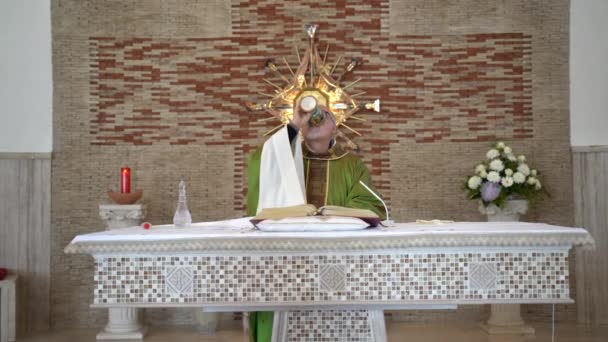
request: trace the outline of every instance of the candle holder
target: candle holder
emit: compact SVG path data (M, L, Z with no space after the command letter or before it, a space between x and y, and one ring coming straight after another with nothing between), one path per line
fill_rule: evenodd
M142 197L144 191L140 189L133 192L127 193L117 192L110 190L109 189L107 193L111 200L113 201L117 204L125 205L129 204L133 204Z

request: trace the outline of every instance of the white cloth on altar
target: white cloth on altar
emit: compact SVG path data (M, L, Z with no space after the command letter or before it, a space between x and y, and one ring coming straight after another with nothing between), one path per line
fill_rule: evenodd
M358 218L352 217L326 216L307 216L305 217L290 217L279 219L267 219L256 224L257 228L262 231L271 232L316 232L339 231L349 231L365 229L369 227L368 223Z
M137 241L191 240L196 239L221 238L233 238L246 239L263 237L270 239L277 238L306 239L317 238L321 239L342 238L369 238L387 236L412 238L422 236L436 237L442 240L451 241L455 239L465 240L482 236L489 239L495 239L505 235L528 237L537 235L543 236L549 241L561 235L580 235L583 240L593 242L592 238L584 229L558 226L541 223L519 222L459 222L440 224L397 223L393 228L373 228L356 231L304 232L272 233L255 230L248 217L232 220L196 223L189 227L178 228L173 225L160 225L154 226L150 229L144 229L139 226L135 227L78 235L73 239L72 243L86 242Z
M261 156L260 170L258 207L256 213L258 213L265 208L271 208L282 207L306 204L304 176L302 148L302 142L299 134L295 140L295 144L292 148L289 142L288 130L286 125L270 137L264 144Z

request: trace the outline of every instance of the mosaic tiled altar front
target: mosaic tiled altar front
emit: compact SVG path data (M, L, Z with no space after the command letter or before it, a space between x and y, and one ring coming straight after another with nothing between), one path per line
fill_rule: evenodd
M309 310L305 311L293 311L288 313L288 320L287 341L309 342L334 341L371 341L371 333L367 310Z
M522 252L468 252L413 254L336 255L330 256L311 255L233 256L196 256L192 255L168 256L97 257L96 262L94 304L144 303L148 304L187 303L218 303L255 302L268 303L328 302L413 301L445 300L460 301L514 300L539 301L569 299L567 252Z

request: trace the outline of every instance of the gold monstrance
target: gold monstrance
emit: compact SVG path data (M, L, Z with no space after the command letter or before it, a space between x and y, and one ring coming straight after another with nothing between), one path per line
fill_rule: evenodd
M312 96L321 104L329 108L335 116L337 126L342 126L360 136L361 134L344 123L350 118L366 121L353 115L361 108L369 109L379 112L380 99L360 105L354 98L366 93L362 92L352 95L347 94L346 89L350 88L362 79L357 79L343 86L340 83L344 76L351 71L359 64L358 60L353 58L346 66L339 75L334 78L334 71L342 59L341 55L331 67L326 61L329 45L327 45L322 59L321 59L315 39L317 24L306 24L305 28L309 39L309 43L303 56L301 57L297 45L295 49L300 64L295 73L284 57L282 59L291 75L291 80L281 74L274 60L266 60L266 67L276 75L286 84L282 87L267 79L263 80L275 88L274 94L257 93L270 98L267 102L258 104L252 103L246 104L249 110L264 110L282 122L264 135L267 135L289 123L293 115L295 105L301 97ZM345 135L339 131L339 135L347 140L348 144L353 144Z

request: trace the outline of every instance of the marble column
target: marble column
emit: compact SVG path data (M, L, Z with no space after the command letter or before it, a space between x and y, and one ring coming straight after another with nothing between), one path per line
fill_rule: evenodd
M17 286L16 288L17 276L15 275L10 275L5 279L0 281L0 342L12 342L16 341L16 323L17 319L16 314L16 294Z
M203 334L212 334L216 333L218 327L220 322L221 314L220 312L206 312L201 308L196 308L194 312L194 318L197 325L196 328L197 331Z
M534 334L535 330L532 326L526 325L521 316L520 311L520 304L491 304L491 312L490 317L487 322L481 325L483 330L490 334Z
M108 322L105 328L97 334L97 340L114 340L137 339L143 339L147 330L141 323L141 309L128 307L129 308L110 308L108 314ZM106 230L120 229L140 225L145 215L145 205L139 204L126 205L106 204L100 204L99 209L100 216L106 223Z
M136 308L109 308L108 322L105 328L97 334L97 340L113 340L136 339L143 339L144 336L147 330L140 322L140 309Z
M534 334L535 330L532 326L526 325L521 316L521 311L520 304L491 304L491 310L490 317L487 322L481 324L482 329L488 333L493 335L504 334ZM488 222L500 222L519 221L519 217L527 212L529 203L525 200L508 200L502 209L494 205L486 206L480 205L479 209L481 213L487 215Z

